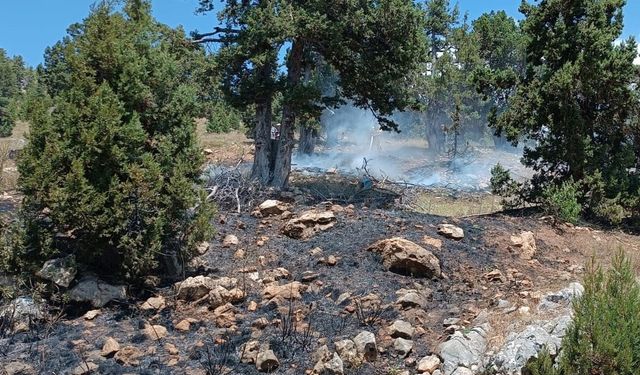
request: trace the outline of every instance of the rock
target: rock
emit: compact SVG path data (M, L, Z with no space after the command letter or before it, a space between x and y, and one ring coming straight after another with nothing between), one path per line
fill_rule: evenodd
M440 224L437 228L437 233L447 238L456 240L460 240L464 238L464 233L463 229L451 224Z
M278 368L280 364L279 361L272 350L262 350L257 354L256 361L256 367L259 371L264 372L271 372L277 368Z
M177 355L179 354L179 350L178 349L174 344L170 343L166 343L165 345L165 349L168 354L173 355Z
M400 296L395 303L400 305L404 308L414 308L416 307L421 308L425 308L427 305L427 297L425 294L413 289L410 290L402 289L395 293Z
M114 357L117 363L129 366L138 366L140 363L140 358L142 358L144 354L140 350L135 347L131 346L126 346L117 352Z
M412 340L408 340L400 337L395 339L394 344L394 349L400 356L405 357L407 356L412 349L414 344Z
M3 374L10 375L35 375L38 373L33 366L27 363L20 361L14 361L8 363L3 366L3 370L4 370Z
M457 325L460 321L460 319L458 318L448 318L443 321L443 326L446 327L454 325Z
M381 240L370 246L367 250L382 254L383 266L388 270L395 273L417 277L442 277L439 259L429 251L418 245L406 239L396 237L389 239Z
M203 255L208 251L210 247L210 243L206 241L203 241L196 245L196 250L199 255Z
M487 345L487 341L486 337L489 329L489 324L484 324L471 329L468 333L464 334L459 331L455 332L447 341L439 345L440 356L443 361L443 374L450 375L460 367L470 368L473 366L478 366L482 363L482 359Z
M113 338L111 337L107 337L104 343L101 351L100 354L103 357L109 357L111 356L120 350L120 346L118 342Z
M320 278L320 274L312 271L304 271L302 274L301 278L302 282L307 283L315 280L318 279L319 276Z
M43 307L35 302L32 297L23 296L14 299L7 305L1 308L0 309L0 321L9 322L13 322L13 331L21 331L28 330L31 324L36 321L43 319L44 316Z
M335 352L331 360L324 363L322 375L343 375L344 371L343 362L340 356Z
M425 372L430 374L434 372L439 367L441 362L438 356L434 355L430 355L423 358L418 362L417 369L417 373L425 373Z
M242 355L240 359L242 363L253 364L256 362L256 359L259 352L260 346L257 341L250 341L245 344L241 351Z
M388 329L389 333L392 338L403 338L408 340L412 339L415 330L410 323L400 320L396 320Z
M520 375L522 369L528 362L531 358L536 357L543 348L547 348L553 357L557 354L566 331L572 320L571 315L564 315L550 321L540 321L526 327L520 333L511 333L507 338L504 345L500 348L495 356L490 359L489 366L499 372L511 375L514 374Z
M151 297L146 300L141 306L142 311L143 310L161 310L166 307L166 303L165 298L161 296L156 296L158 297Z
M220 286L226 289L232 288L237 285L237 279L225 277L218 279L214 279L210 277L199 275L200 276L190 277L183 281L175 284L174 287L177 291L176 299L187 301L196 301L209 294L216 286Z
M263 298L269 300L278 297L286 299L301 299L301 294L306 288L303 283L296 281L290 283L282 285L270 285L266 287L263 291Z
M224 328L228 328L232 327L235 323L235 315L236 311L234 305L228 303L215 309L214 309L213 313L215 322L218 327Z
M288 206L286 203L276 200L267 200L260 204L252 213L253 216L261 217L265 217L277 215L281 215L283 213L288 210Z
M549 293L543 296L538 306L538 310L543 311L555 309L569 306L572 301L576 298L581 296L584 292L584 288L579 282L573 282L568 287L558 291Z
M471 370L465 367L459 367L451 374L454 375L475 375L475 373Z
M42 278L53 282L57 285L62 287L67 288L75 278L77 272L75 255L69 255L65 257L49 260L45 262L43 266L36 274Z
M533 232L529 231L522 231L519 235L515 235L510 237L511 243L513 246L520 249L519 256L521 259L528 260L533 258L536 252L536 244Z
M223 240L222 246L227 248L229 247L236 246L239 244L239 240L238 237L232 234L229 234L228 236L227 234Z
M150 340L155 341L160 340L165 337L166 337L168 332L166 328L164 326L160 325L154 325L146 324L143 330L146 337Z
M126 291L125 286L121 285L114 286L92 276L86 276L79 281L78 284L69 291L69 296L72 301L81 302L90 302L94 307L98 308L102 307L112 300L122 300L126 299Z
M258 306L256 302L254 301L250 301L247 307L247 310L251 312L252 312L256 311Z
M174 326L175 329L182 332L187 332L190 330L190 326L191 324L188 320L184 319L182 320Z
M336 351L339 355L342 360L349 366L357 366L360 362L357 349L354 341L349 339L345 339L334 343L335 345Z
M337 220L333 212L329 211L319 212L311 210L303 213L298 217L288 221L283 228L283 233L289 237L296 239L308 239L318 232L327 230L333 227Z
M96 318L97 316L101 314L101 310L97 309L93 309L95 310L90 310L86 312L83 316L85 320L92 320Z
M85 375L94 374L99 367L98 365L93 362L89 361L85 361L79 365L72 370L71 375Z
M335 266L337 263L337 259L334 255L330 255L327 257L326 264L329 266Z
M483 277L486 280L490 282L502 282L502 283L506 282L506 278L501 271L500 271L496 269L496 270L491 271L484 274Z
M374 334L370 332L366 331L362 331L353 339L359 356L370 362L374 362L377 357L378 351Z

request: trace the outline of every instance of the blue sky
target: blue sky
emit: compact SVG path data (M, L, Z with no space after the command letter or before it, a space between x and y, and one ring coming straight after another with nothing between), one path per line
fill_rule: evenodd
M66 33L66 28L71 24L82 20L88 13L91 5L96 0L0 0L0 48L6 49L9 55L22 55L28 64L35 65L41 62L44 49L62 38ZM202 31L211 27L216 21L215 14L196 15L195 10L198 4L198 0L152 0L153 12L158 20L171 26L182 25L187 32L197 29ZM503 9L516 18L521 16L517 10L521 0L458 0L461 13L468 12L470 19L475 19L484 12ZM625 26L624 37L631 36L640 37L640 23L635 22L640 18L640 0L629 0L625 10Z

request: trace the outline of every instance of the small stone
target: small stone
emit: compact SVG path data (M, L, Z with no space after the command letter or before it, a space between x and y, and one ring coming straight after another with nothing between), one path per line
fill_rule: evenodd
M454 325L457 325L460 321L460 319L458 318L448 318L443 321L443 326L446 327Z
M323 250L319 247L314 247L310 252L311 255L313 256L317 256L322 254L323 252Z
M175 345L171 343L166 343L165 345L165 349L169 355L178 355L179 353L179 351Z
M234 258L239 259L244 259L246 255L246 251L243 249L238 249L234 254Z
M361 331L353 340L356 346L359 355L368 361L373 362L377 358L378 350L376 343L375 336L373 333L366 331Z
M104 343L100 354L104 357L108 357L111 356L120 350L120 346L118 342L113 338L111 337L107 337Z
M75 277L77 272L75 255L69 255L63 258L59 258L46 261L41 269L37 272L37 276L53 282L57 285L66 288L69 286Z
M197 243L196 250L199 255L203 255L208 251L210 247L210 243L206 241L203 241L198 244Z
M101 314L101 310L97 309L93 310L90 310L85 313L83 317L84 317L85 320L92 320L96 318L97 316Z
M239 240L238 237L232 234L230 234L225 236L222 246L227 248L229 247L236 246L239 244Z
M71 375L87 375L95 373L99 366L93 362L89 361L84 361L79 365L72 370Z
M463 229L451 224L440 224L437 228L437 233L447 238L456 240L460 240L464 238L464 233Z
M389 327L388 332L392 338L403 338L409 340L413 337L415 330L411 324L407 322L401 320L397 320Z
M247 308L248 311L253 312L257 310L258 304L254 301L250 301Z
M144 354L140 350L135 347L131 346L126 346L120 350L115 354L114 359L119 363L124 365L133 366L138 366L140 363L140 358L142 358Z
M337 259L334 255L330 255L327 257L326 264L330 266L335 266L337 263Z
M147 324L146 326L145 324L144 332L147 338L154 341L159 340L167 336L168 333L166 328L164 326L160 325L151 325Z
M162 310L166 305L165 298L161 296L156 296L158 297L151 297L144 302L141 306L142 311L143 310Z
M316 280L320 275L321 274L311 271L304 271L301 278L302 282L310 282Z
M438 356L434 355L430 355L421 359L418 363L417 368L418 373L425 373L425 372L430 374L434 372L439 367L441 362Z
M190 329L190 323L188 320L184 319L185 320L182 320L174 326L175 329L182 332L188 332Z
M334 353L332 359L329 361L324 363L324 369L323 374L330 375L343 375L344 373L343 361L337 353Z
M280 364L278 359L272 350L262 350L257 354L256 361L256 367L259 371L264 372L271 372L279 367Z
M356 365L359 361L358 356L358 352L354 341L349 339L345 339L337 342L335 342L335 346L336 350L342 360L351 366Z
M528 260L533 258L536 252L536 245L535 238L533 232L529 231L524 231L517 235L510 237L511 243L514 247L519 249L519 256L521 259Z
M395 339L394 344L394 348L397 353L401 356L403 357L407 356L412 349L414 344L412 340L408 340L400 337Z

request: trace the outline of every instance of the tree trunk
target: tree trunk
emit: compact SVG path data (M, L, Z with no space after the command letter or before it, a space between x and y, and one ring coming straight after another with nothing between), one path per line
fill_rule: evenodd
M312 155L314 151L315 147L316 137L316 130L312 127L308 126L307 124L303 124L300 128L300 135L298 147L298 151L300 155Z
M294 131L296 116L296 110L293 102L289 101L283 104L283 110L282 121L273 177L271 185L280 189L286 189L291 169L291 159L294 143ZM302 70L303 54L304 48L303 43L299 40L294 40L287 63L288 72L287 79L289 88L293 89L299 84Z
M264 184L268 184L271 177L271 165L272 155L275 150L273 150L271 138L271 117L272 113L271 102L271 98L267 98L265 103L256 104L256 126L254 138L255 148L254 160L252 170L252 177Z

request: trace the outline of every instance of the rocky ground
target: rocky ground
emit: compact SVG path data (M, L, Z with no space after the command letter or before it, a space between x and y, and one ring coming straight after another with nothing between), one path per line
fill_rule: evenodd
M520 367L545 344L555 351L570 319L570 299L582 289L578 282L591 255L605 261L619 246L637 253L640 237L627 234L553 223L540 215L498 214L452 220L394 208L376 209L358 205L294 201L285 197L290 203L270 200L251 213L221 212L216 222L217 236L199 248L201 255L190 263L184 280L162 286L149 286L146 291L133 293L124 286L111 286L89 275L77 274L64 259L45 266L40 276L67 287L68 309L52 315L40 302L27 295L4 304L0 325L0 361L6 374L283 374L440 374L519 373Z

